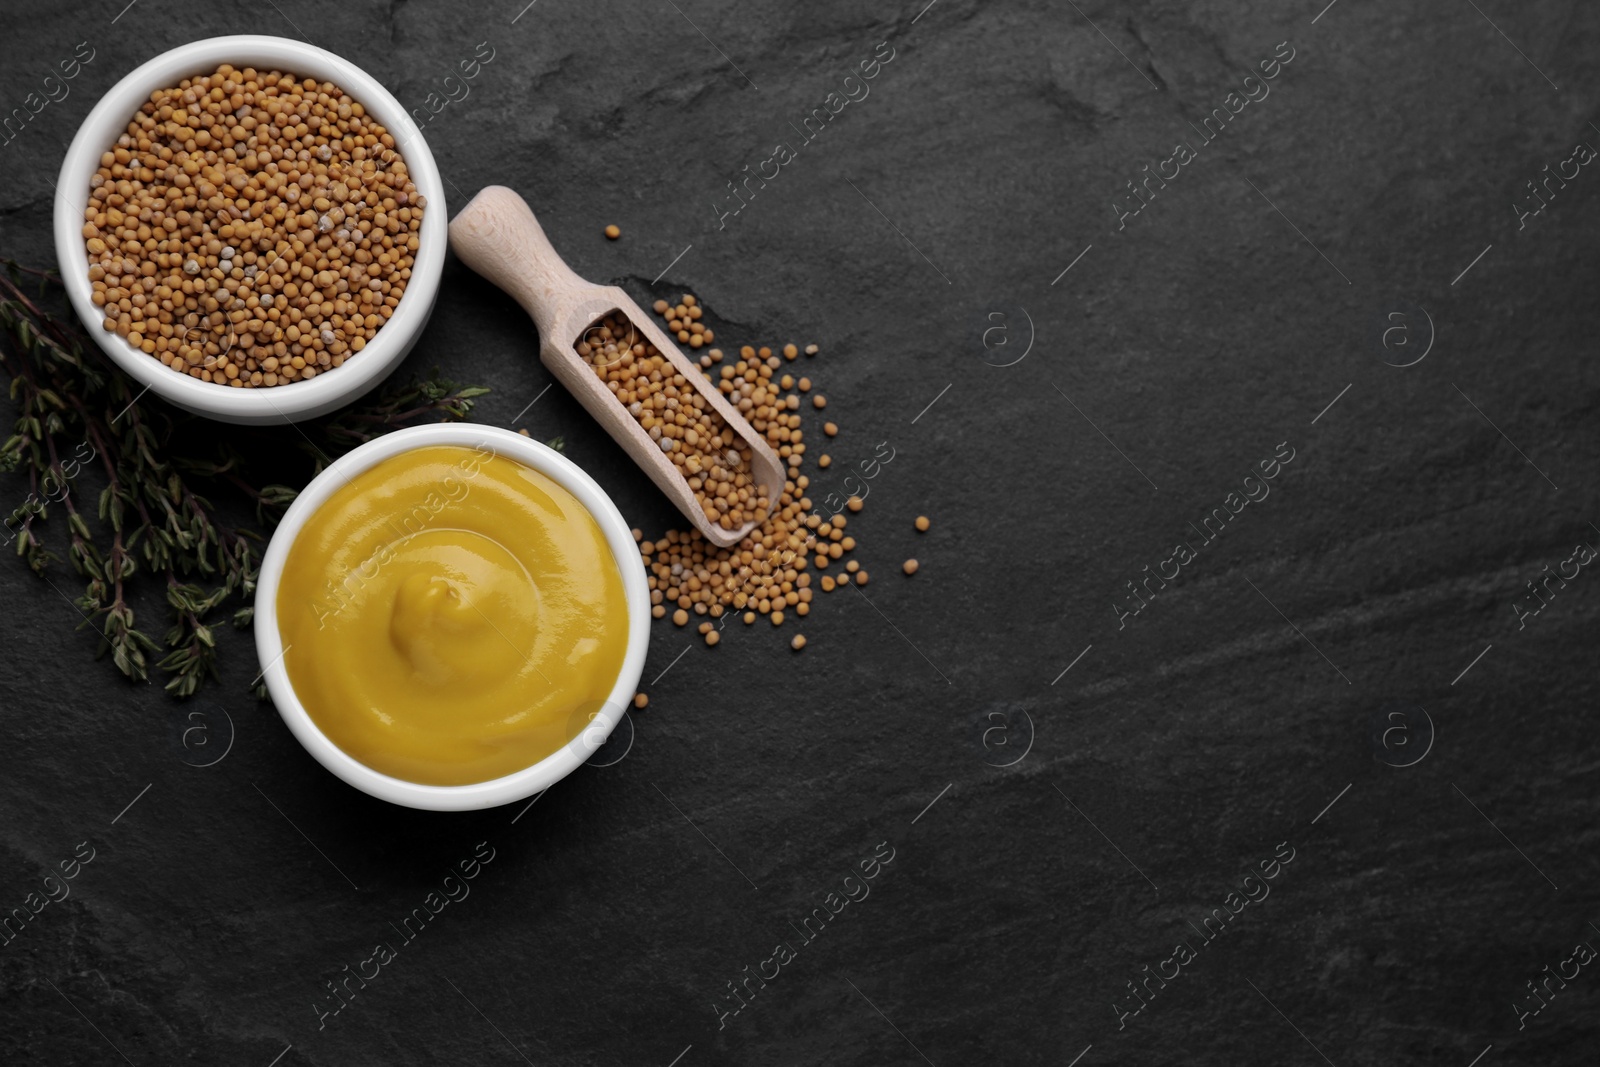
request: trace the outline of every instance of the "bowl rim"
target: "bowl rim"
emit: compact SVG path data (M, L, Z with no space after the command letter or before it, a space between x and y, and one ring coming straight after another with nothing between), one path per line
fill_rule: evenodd
M255 643L268 693L291 732L319 763L347 783L368 794L404 807L441 811L475 810L511 803L548 788L581 765L610 734L630 707L648 650L651 607L645 571L629 526L611 498L586 471L550 447L504 428L468 423L446 423L400 429L357 447L320 472L291 504L272 536L260 567L254 602ZM621 573L628 607L628 645L617 679L601 711L568 744L536 763L505 776L478 783L442 786L411 782L376 771L343 750L318 727L299 700L288 677L276 610L278 590L286 559L305 523L349 478L397 455L436 445L478 446L487 444L498 454L539 470L574 495L599 524Z
M323 414L350 401L380 383L404 358L429 318L446 258L448 212L440 173L424 137L400 102L374 77L344 57L304 42L267 35L235 35L201 39L161 53L134 68L103 94L80 125L63 159L54 196L53 224L58 266L71 304L98 346L139 385L187 411L225 421L290 422ZM273 67L296 75L336 83L395 136L413 182L427 201L412 276L393 314L357 358L308 380L258 390L222 386L175 372L102 327L104 315L92 302L82 227L91 178L100 160L150 93L224 62L240 67Z

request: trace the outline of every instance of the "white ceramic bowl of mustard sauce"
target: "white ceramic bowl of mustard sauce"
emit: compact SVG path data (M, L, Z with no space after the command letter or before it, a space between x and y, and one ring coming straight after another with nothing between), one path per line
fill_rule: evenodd
M581 766L604 741L631 706L648 648L651 607L645 570L627 522L602 488L578 466L549 447L506 429L459 423L408 428L386 434L342 456L312 480L291 505L273 535L262 561L255 598L254 626L257 650L268 692L289 729L314 758L343 781L375 797L406 807L445 811L475 810L512 803L544 790ZM595 520L618 567L627 604L627 645L620 671L602 709L564 747L522 770L492 780L462 785L430 785L408 781L379 772L345 752L321 730L296 695L285 664L277 610L279 587L287 558L300 530L321 505L356 475L384 461L416 449L443 445L491 449L498 455L541 472L576 498Z
M55 190L53 223L59 269L72 306L97 344L137 383L135 391L146 390L189 412L231 423L261 425L312 418L345 406L381 383L402 361L420 335L432 311L446 254L448 218L441 177L426 142L398 100L373 77L343 57L303 42L271 36L240 35L199 40L158 55L126 75L103 96L83 122L66 153ZM213 72L224 62L239 68L251 67L332 82L357 101L395 137L412 181L425 199L425 211L411 277L394 312L365 347L342 365L307 380L269 387L233 388L178 373L101 326L105 315L93 302L83 228L92 179L103 153L112 147L153 91L176 86L184 78Z

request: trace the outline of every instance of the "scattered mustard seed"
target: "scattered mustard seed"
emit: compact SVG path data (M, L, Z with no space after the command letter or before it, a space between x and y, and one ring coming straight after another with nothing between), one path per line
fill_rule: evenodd
M824 454L818 458L818 465L820 469L827 469L831 464L831 456Z
M918 561L913 558L905 561L903 565L903 570L905 574L909 576L915 574L919 567Z
M864 506L864 501L858 496L851 496L847 501L846 505L849 510L853 512L860 512Z
M925 516L918 516L915 520L914 524L917 531L921 532L925 532L929 529L931 524L929 519Z
M716 646L720 640L720 636L719 632L713 629L704 635L705 644L712 647Z
M604 231L605 235L608 239L615 240L619 238L621 234L620 228L613 224L606 226Z
M680 608L673 613L673 620L674 624L680 627L686 625L688 618L688 612L682 608Z
M791 648L796 651L803 649L807 644L805 636L801 634L797 634L791 641Z
M857 546L854 537L845 537L846 514L824 515L827 505L809 498L810 478L801 472L807 454L801 422L801 391L811 389L811 382L782 373L783 361L795 347L742 346L706 349L699 368L786 464L786 480L776 499L757 502L766 510L752 531L736 545L724 550L708 544L698 531L670 531L658 540L637 538L653 605L687 621L691 613L715 618L727 611L738 611L747 626L763 614L776 628L790 611L801 617L809 615L816 581L826 593L849 581L816 572L844 559ZM628 385L613 378L611 364L636 368L657 353L643 345L616 345L630 327L625 319L590 328L603 358L589 357L608 386L628 405L624 389L654 390L634 417L656 420L664 437L680 444L664 451L693 454L707 445L697 420L707 414L692 402L697 393L673 365L653 365L663 381L649 384L649 374L636 369L627 372ZM684 293L675 303L661 298L651 306L681 344L710 343L711 333L703 327L704 305ZM746 485L727 491L715 477L701 477L701 490L709 485L715 501L739 500L748 515L756 509ZM614 353L608 355L601 326L613 331ZM676 407L657 398L672 384ZM719 631L704 633L708 645L717 643ZM830 467L831 457L821 456L817 466ZM838 432L831 422L824 429L830 436ZM850 573L864 574L853 559ZM687 430L693 427L697 441L689 442Z
M641 692L636 694L633 700L634 707L638 709L642 709L646 707L649 699L646 693Z
M859 587L868 584L869 577L868 572L864 570L861 570L856 573L855 578L856 583Z
M838 427L833 422L828 422L824 424L824 432L826 436L833 437L837 435L838 431Z

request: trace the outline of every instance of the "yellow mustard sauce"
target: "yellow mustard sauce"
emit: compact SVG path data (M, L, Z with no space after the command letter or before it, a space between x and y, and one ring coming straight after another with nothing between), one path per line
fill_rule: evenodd
M602 707L618 677L627 647L629 623L621 572L595 519L574 496L542 473L484 447L424 447L382 461L341 486L306 522L289 550L277 596L278 622L289 680L312 720L344 752L377 771L418 784L457 785L490 780L530 766L569 743Z

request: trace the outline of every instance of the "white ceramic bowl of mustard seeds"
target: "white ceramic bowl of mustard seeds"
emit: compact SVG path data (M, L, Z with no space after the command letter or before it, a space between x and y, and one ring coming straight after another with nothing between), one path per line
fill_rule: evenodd
M425 141L401 105L376 79L354 64L330 52L302 42L270 36L231 36L199 40L164 53L136 68L106 93L85 119L68 150L58 179L53 219L59 269L71 303L97 345L136 382L135 393L150 392L189 412L231 423L261 425L312 418L345 406L381 383L401 362L423 331L435 301L447 246L447 211L440 175ZM239 71L276 72L337 87L391 136L424 209L410 272L396 304L359 351L348 351L339 367L319 367L315 377L246 389L204 380L174 369L104 326L107 312L96 304L84 229L94 180L104 154L113 149L152 94L177 87L185 79L212 74L225 63Z
M584 470L551 448L503 428L453 422L408 428L388 433L336 459L299 494L275 530L261 564L255 597L254 636L264 681L273 702L292 734L320 764L346 783L376 798L411 808L441 811L474 810L519 802L549 787L580 767L602 745L630 708L649 649L651 606L646 574L630 528L609 496ZM480 453L525 467L568 494L594 522L619 575L624 622L607 638L619 644L620 664L598 708L581 707L566 724L567 742L540 759L491 779L451 785L426 784L379 771L336 742L309 707L315 695L297 692L288 659L295 645L285 643L286 619L280 591L292 583L298 543L316 540L308 529L349 490L365 491L368 472L444 446L469 455ZM401 600L374 595L347 609L394 624ZM518 631L506 632L485 614L485 643L508 642L517 657L528 651ZM542 607L577 594L569 585L557 582L538 591ZM521 718L527 709L508 705L501 709L507 723ZM459 500L481 511L476 483ZM547 662L551 687L564 683L555 663ZM381 480L374 499L390 496L394 482ZM377 566L379 579L385 567L405 568L403 559ZM348 577L347 572L329 574L329 586ZM381 719L397 709L369 709ZM444 525L452 525L451 513L440 511ZM370 710L343 708L365 716Z

